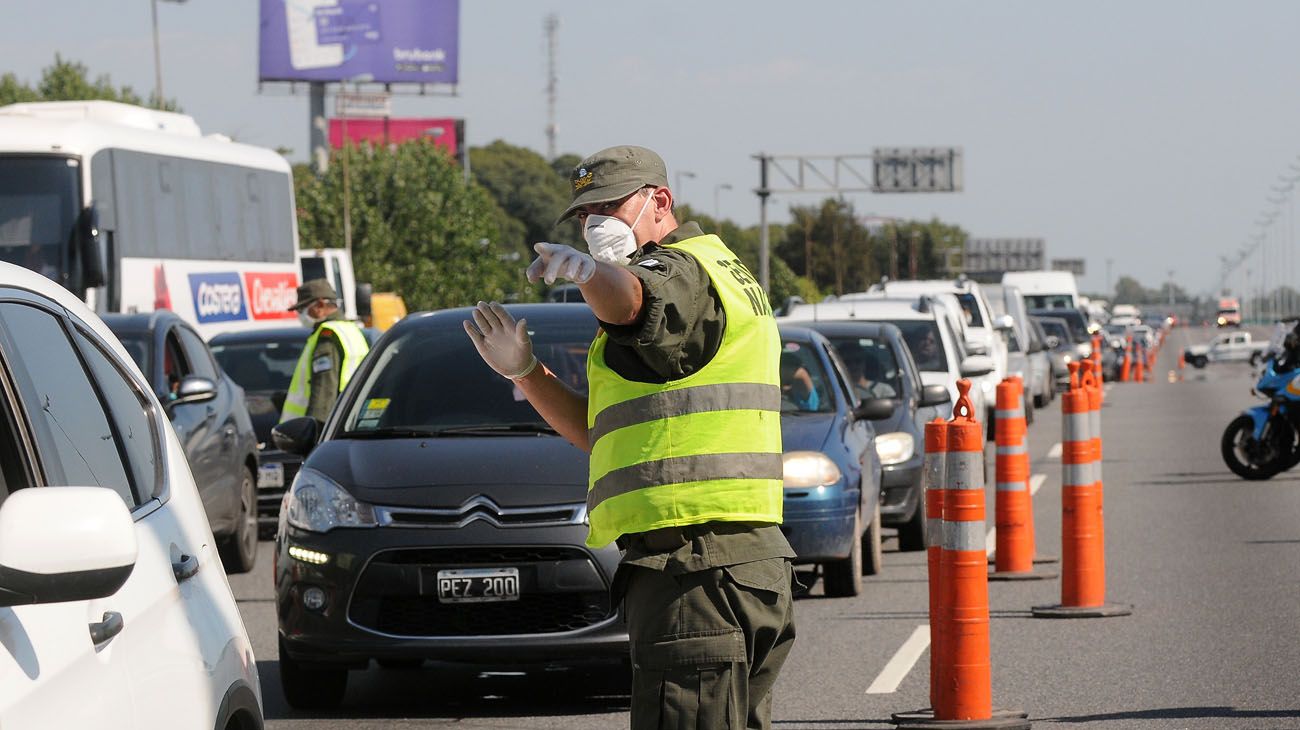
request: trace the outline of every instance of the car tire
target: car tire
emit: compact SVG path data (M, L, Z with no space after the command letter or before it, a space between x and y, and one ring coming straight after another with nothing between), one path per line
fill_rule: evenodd
M924 495L917 502L913 515L909 520L898 527L899 550L903 552L914 552L926 549L927 518L924 502Z
M1035 409L1032 397L1022 397L1025 415L1026 425L1031 425L1034 421L1034 413Z
M287 654L282 637L279 642L279 675L284 696L289 705L300 710L327 710L337 708L341 703L345 693L348 679L348 668L340 666L318 665L304 664L294 660Z
M226 572L232 574L249 572L255 566L259 536L259 528L257 516L257 506L256 483L253 475L247 467L241 467L241 479L239 504L234 532L222 540L219 550Z
M860 512L855 512L852 531L853 539L849 557L838 560L822 563L824 593L829 597L850 597L859 595L861 591L863 568L863 551Z
M883 569L883 556L881 526L881 511L878 501L874 508L873 517L862 537L863 549L863 558L862 571L864 575L878 575Z

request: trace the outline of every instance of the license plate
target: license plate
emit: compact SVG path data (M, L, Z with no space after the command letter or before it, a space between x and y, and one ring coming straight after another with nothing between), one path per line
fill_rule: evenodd
M282 464L276 463L274 464L265 464L259 466L257 481L258 488L278 488L284 486L284 468Z
M447 603L461 603L515 601L519 599L519 570L515 568L494 568L490 569L458 569L438 570L437 575L437 589L440 602Z

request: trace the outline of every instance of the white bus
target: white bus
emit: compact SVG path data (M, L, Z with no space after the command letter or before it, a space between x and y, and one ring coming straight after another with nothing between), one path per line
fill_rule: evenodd
M289 311L299 280L296 221L291 170L285 158L273 151L233 142L220 135L203 135L192 117L106 101L18 103L0 107L0 259L35 270L62 284L100 313L130 313L169 309L196 326L205 338L226 330L292 324L297 318Z

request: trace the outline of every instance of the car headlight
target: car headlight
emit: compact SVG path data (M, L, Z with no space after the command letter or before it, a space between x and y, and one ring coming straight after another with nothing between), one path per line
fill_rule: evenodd
M339 485L320 472L310 468L302 468L294 479L285 499L284 509L288 524L300 529L321 533L327 532L337 527L373 527L377 525L373 507L356 499Z
M1064 354L1063 357L1063 363L1068 364L1074 360L1070 354Z
M892 432L876 436L875 443L876 450L882 465L889 465L901 463L911 459L915 451L915 443L911 434L904 432Z
M834 484L842 478L841 472L834 462L823 453L810 451L794 451L783 454L784 488L807 488Z

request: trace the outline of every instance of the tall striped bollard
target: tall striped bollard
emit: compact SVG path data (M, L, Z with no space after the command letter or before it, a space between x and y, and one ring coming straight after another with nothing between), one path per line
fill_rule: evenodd
M1132 606L1106 603L1105 596L1104 550L1101 491L1098 476L1098 454L1093 438L1092 402L1097 398L1091 392L1094 381L1089 370L1082 379L1075 378L1080 368L1071 363L1072 384L1079 383L1062 397L1063 424L1062 447L1062 524L1061 603L1032 607L1032 615L1043 618L1074 618L1130 615Z
M996 419L998 426L995 432L996 452L995 542L994 571L988 575L988 580L1033 580L1055 578L1057 573L1034 570L1035 554L1032 497L1029 489L1030 465L1022 383L1018 377L1009 377L997 386Z

